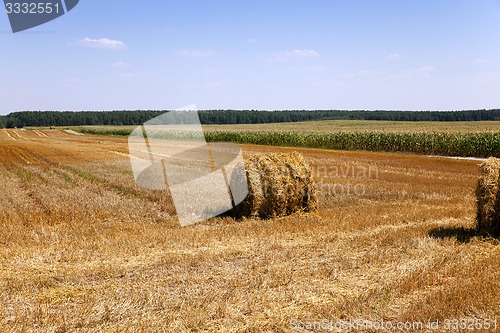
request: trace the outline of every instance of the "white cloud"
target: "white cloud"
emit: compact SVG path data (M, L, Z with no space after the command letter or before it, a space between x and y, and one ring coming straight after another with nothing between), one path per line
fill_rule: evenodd
M270 89L277 90L275 89L279 89L282 87L277 83L270 83L265 86L269 89Z
M385 57L386 60L399 60L403 57L398 53L392 53L394 54L390 54Z
M471 63L474 65L481 65L486 63L488 62L484 59L480 58L476 59L474 59Z
M221 71L219 68L215 68L215 67L213 68L205 68L202 72L203 76L207 79L211 80L212 79L221 73Z
M118 61L120 62L116 62L112 64L112 67L115 68L128 68L132 66L131 64L123 61Z
M119 77L124 78L148 78L152 77L151 73L147 72L137 72L127 71L123 71L118 74Z
M176 50L175 53L176 55L185 57L198 58L209 57L215 54L215 52L211 50L191 49L183 49L181 50Z
M121 41L117 40L113 40L106 38L97 39L93 39L86 37L78 42L78 44L84 47L93 48L117 49L126 49L127 45Z
M494 80L500 79L500 70L491 72L484 73L480 73L479 76L480 78L489 80L493 79Z
M388 72L380 70L365 69L339 75L340 78L378 78L401 79L428 78L432 77L436 70L433 66L423 66L418 68L410 68L406 69L396 72Z
M378 70L361 70L355 73L355 75L359 77L378 77L386 75L386 72Z
M124 73L120 73L119 76L123 78L130 78L135 76L134 73L130 72L122 72Z
M295 50L290 53L291 58L292 57L309 58L314 58L319 56L319 55L316 51L312 50Z
M258 41L257 38L251 38L247 40L249 41L247 42L252 43L256 43Z
M270 62L277 61L284 61L294 59L300 59L315 58L320 56L319 53L313 50L300 49L296 49L296 50L286 52L276 53L272 54L270 57L266 58L266 61Z
M72 78L68 78L64 80L64 83L67 85L80 85L85 83L85 80L81 78L74 77Z
M431 66L424 66L419 68L411 69L407 69L400 71L400 76L407 78L430 78L435 71L435 68Z
M381 77L387 75L387 73L383 71L377 70L363 69L365 70L358 70L358 71L340 75L340 77L351 78L364 78Z
M326 71L326 67L322 66L305 66L301 67L292 67L286 68L291 71L295 71L305 73L319 73L324 72Z
M214 89L219 89L224 87L228 85L231 82L228 80L215 80L217 81L213 81L207 82L207 87Z

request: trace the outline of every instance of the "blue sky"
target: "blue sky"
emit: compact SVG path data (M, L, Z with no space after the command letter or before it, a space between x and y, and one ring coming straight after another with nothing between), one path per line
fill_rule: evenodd
M294 0L284 1L272 0L152 1L111 1L81 0L78 6L60 18L26 32L12 34L5 10L0 10L0 115L22 110L70 110L173 109L195 103L199 109L341 109L456 110L500 107L500 0L442 0L438 1L366 0Z

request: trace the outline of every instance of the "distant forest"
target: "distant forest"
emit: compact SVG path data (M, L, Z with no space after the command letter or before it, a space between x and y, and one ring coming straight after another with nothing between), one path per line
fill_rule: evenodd
M485 121L500 120L500 108L490 110L444 111L356 111L334 110L296 110L274 111L240 110L211 110L199 111L199 116L202 124L251 124L324 120L375 120L398 121ZM100 112L90 111L69 112L41 111L16 112L5 116L0 116L0 128L8 128L34 126L73 126L96 125L139 125L168 111L138 111L104 111ZM182 122L181 116L178 121Z

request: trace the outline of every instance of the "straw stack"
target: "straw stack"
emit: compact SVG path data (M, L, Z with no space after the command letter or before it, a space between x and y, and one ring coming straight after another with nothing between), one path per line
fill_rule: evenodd
M496 158L490 158L481 164L481 173L476 190L477 204L477 228L479 232L491 234L500 234L500 193L499 189L500 173L500 159Z
M250 217L268 218L284 216L299 212L313 212L317 211L318 202L315 191L311 170L309 166L302 155L298 153L276 153L270 154L255 155L245 161L245 168L247 177L248 189L248 195L242 203L236 206L233 212L238 218L243 216Z

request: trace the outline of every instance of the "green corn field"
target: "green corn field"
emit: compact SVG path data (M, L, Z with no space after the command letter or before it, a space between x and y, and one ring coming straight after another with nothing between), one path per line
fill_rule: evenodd
M431 155L474 157L500 156L500 133L351 133L305 134L290 132L247 132L243 133L231 132L209 132L205 134L208 141L219 141L279 146L304 147L338 150L360 150L394 152L404 152Z
M469 157L500 157L500 132L435 132L403 133L369 132L308 133L286 132L245 132L209 131L204 134L208 142L228 142L291 147L304 147L337 150L357 150L414 153L418 154ZM80 132L90 134L129 136L132 130L123 130L78 128ZM161 139L162 135L158 134L154 136ZM189 134L183 137L188 138Z

